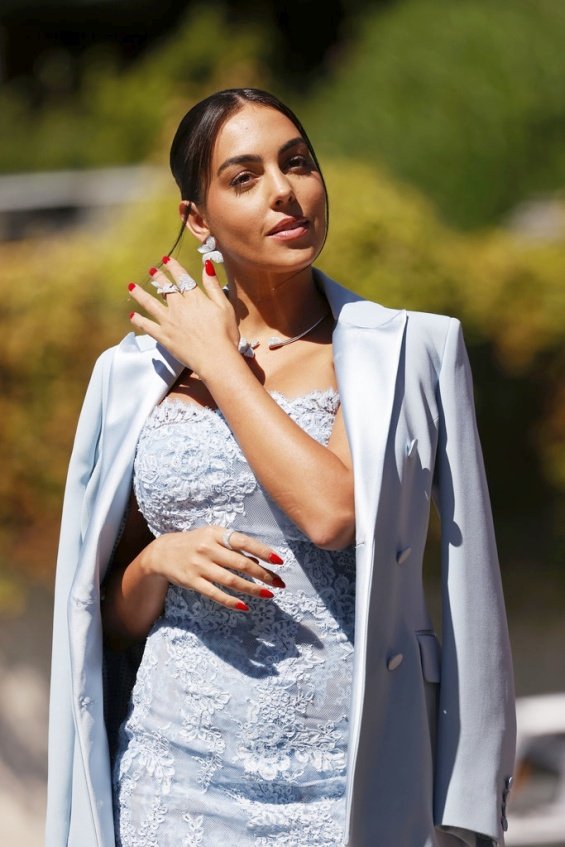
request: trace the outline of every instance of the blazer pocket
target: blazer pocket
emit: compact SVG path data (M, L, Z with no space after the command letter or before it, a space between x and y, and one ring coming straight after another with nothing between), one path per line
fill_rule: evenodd
M441 679L441 648L437 636L431 631L416 632L419 647L421 663L424 678L427 682L434 683L439 683Z

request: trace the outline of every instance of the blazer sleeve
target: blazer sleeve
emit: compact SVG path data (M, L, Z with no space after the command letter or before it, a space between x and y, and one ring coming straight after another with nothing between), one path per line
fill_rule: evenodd
M89 510L97 485L97 460L102 429L105 373L112 351L106 351L95 364L80 414L66 481L55 583L49 724L49 765L46 840L47 847L66 844L70 814L75 736L71 692L71 676L67 614L69 596L82 545Z
M434 801L435 824L456 833L458 829L480 834L502 845L507 824L505 810L515 752L515 711L513 677L507 624L490 503L475 416L471 371L459 321L451 319L446 339L439 379L439 434L435 468L434 497L441 519L442 595L442 666L439 703Z

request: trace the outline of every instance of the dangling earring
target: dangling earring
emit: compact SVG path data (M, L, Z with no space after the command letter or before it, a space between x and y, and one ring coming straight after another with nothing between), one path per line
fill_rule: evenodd
M223 256L221 252L216 249L216 239L211 235L209 235L201 246L197 248L198 252L202 255L202 259L203 265L208 260L217 263L223 263Z

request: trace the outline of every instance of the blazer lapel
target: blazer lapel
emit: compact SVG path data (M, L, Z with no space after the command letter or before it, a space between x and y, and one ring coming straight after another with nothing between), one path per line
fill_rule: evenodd
M320 275L324 290L337 321L333 336L334 364L354 470L356 527L356 577L355 644L350 715L350 736L347 774L346 819L349 823L353 792L353 780L358 750L364 698L369 616L375 555L375 530L395 395L398 370L407 317L405 311L388 309L352 294L324 275Z
M355 485L357 529L356 533L357 543L369 540L374 528L384 464L386 446L394 402L396 380L406 319L405 310L392 310L366 300L344 288L318 271L336 323L333 336L333 349L334 363L346 428L356 475Z

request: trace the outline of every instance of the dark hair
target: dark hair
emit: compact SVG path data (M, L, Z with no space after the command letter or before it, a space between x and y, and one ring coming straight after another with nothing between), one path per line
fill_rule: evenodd
M326 231L329 218L329 210L327 189L319 163L309 138L301 123L293 111L275 96L263 90L254 88L232 88L217 92L200 101L187 112L179 124L171 146L170 157L170 167L174 178L180 190L182 200L188 201L181 229L171 251L177 247L184 233L192 202L201 203L205 197L211 176L211 161L215 142L220 131L225 122L248 102L277 110L286 116L295 125L306 144L322 180L326 199Z

